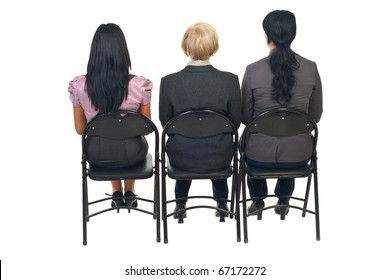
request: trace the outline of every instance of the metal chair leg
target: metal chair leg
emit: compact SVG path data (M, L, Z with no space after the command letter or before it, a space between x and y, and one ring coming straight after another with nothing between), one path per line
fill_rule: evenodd
M242 189L241 188L242 194L242 208L243 214L242 212L243 224L243 229L244 239L244 243L248 243L248 238L247 219L247 211L246 196L246 192L245 175L243 171L241 171L240 178Z
M316 240L319 241L320 241L320 227L319 210L319 202L318 187L318 183L317 172L315 172L314 175L314 181L315 199L315 215L316 233Z
M306 216L306 212L308 201L310 190L311 181L312 175L310 175L307 180L307 184L303 207L304 209L302 213L302 217L305 217Z

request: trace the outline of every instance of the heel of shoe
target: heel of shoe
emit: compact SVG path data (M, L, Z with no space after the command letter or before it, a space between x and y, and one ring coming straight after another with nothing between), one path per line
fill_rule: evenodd
M286 213L286 209L288 208L284 207L280 207L279 210L280 214L280 218L281 220L285 220Z
M128 213L130 213L132 208L136 208L138 205L137 200L135 199L125 199L125 206L129 207L128 208Z
M225 211L229 212L228 211L227 203L223 201L222 202L218 201L216 207L220 209L221 210L216 210L215 214L217 218L218 216L219 218L219 222L225 222L225 217L228 215Z
M114 199L113 199L111 203L111 207L114 208L118 209L117 210L117 213L119 213L120 208L123 204L123 201L122 200Z
M187 214L185 209L186 207L186 205L184 204L177 204L174 210L174 212L178 212L173 215L174 219L178 219L178 223L184 223L184 218L186 218Z
M117 209L117 213L119 213L120 207L123 206L124 202L123 201L123 195L121 191L115 191L112 195L112 199L111 206L112 208L116 208Z
M257 220L262 220L262 210L265 206L264 200L262 199L257 199L253 200L247 211L248 213L248 215L254 215L256 212L257 216Z
M124 197L125 206L129 207L128 208L128 212L130 213L131 212L131 208L136 208L138 206L138 202L137 201L136 196L133 192L129 191L126 191Z
M181 223L179 224L184 223L184 215L185 214L181 213L179 214L178 215L178 223Z
M284 201L280 199L279 199L277 203L277 206L282 206L280 207L276 207L275 210L276 214L279 214L281 220L285 220L285 216L289 213L289 201Z

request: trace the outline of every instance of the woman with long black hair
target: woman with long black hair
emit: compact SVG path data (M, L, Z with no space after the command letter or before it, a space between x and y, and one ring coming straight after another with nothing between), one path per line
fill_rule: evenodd
M269 109L284 106L295 108L308 113L317 123L320 119L322 114L322 89L320 76L315 62L309 60L293 52L291 45L296 35L296 22L294 14L285 10L276 10L269 13L263 20L263 26L266 42L270 50L269 56L247 66L242 83L242 123L247 124L260 114ZM293 168L306 165L309 161L312 142L309 135L301 135L285 138L270 137L260 134L255 134L250 137L246 147L247 164L263 168ZM250 195L253 201L248 210L249 214L264 207L264 200L268 193L266 180L248 178L248 186ZM278 197L278 205L288 205L290 196L294 189L294 179L278 179L275 189L275 193ZM276 213L280 213L280 208L275 208ZM297 147L306 147L303 150Z
M149 79L141 76L136 76L130 73L131 65L130 57L125 37L121 29L118 25L111 23L106 24L101 24L96 31L92 41L86 75L76 76L69 84L68 90L70 94L70 99L73 104L74 120L75 129L78 134L82 134L85 127L88 122L97 115L122 110L130 110L135 111L151 119L151 110L150 106L151 98L151 92L153 85ZM124 189L121 181L112 181L112 190L113 194L112 207L127 205L137 207L134 191L135 180L124 180ZM135 154L128 154L126 159L121 164L130 166L135 164L144 159L147 153L147 146L145 146L143 152Z

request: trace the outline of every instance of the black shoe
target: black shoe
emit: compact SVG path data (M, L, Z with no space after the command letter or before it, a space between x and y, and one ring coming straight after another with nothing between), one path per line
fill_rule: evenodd
M174 212L181 210L184 210L186 208L186 204L178 203L180 204L176 204L176 206L174 210ZM175 213L173 217L175 218L173 219L178 219L180 214L181 216L182 214L182 218L186 218L187 216L187 215L186 211L182 211L184 212L176 213Z
M125 206L134 207L135 209L138 205L138 201L137 203L136 195L133 192L129 191L126 191L124 196Z
M281 215L281 211L285 211L285 215L287 215L289 212L289 207L284 208L276 207L274 209L276 214L277 214ZM289 201L287 200L279 199L277 203L277 205L287 205L285 206L289 205Z
M257 200L253 200L247 211L248 211L249 215L250 214L254 212L263 208L264 208L265 205L263 200L261 199Z
M228 211L227 203L225 202L217 202L217 208L218 208ZM225 217L226 216L229 214L220 211L218 210L215 211L215 216L218 217L220 217L220 214L223 213Z
M112 194L112 198L111 207L113 208L117 208L121 206L125 206L123 199L123 195L121 191L116 191Z

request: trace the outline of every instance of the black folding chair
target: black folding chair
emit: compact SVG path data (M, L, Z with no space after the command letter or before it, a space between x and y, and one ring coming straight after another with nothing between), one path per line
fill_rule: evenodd
M239 207L234 207L235 204L239 205L238 156L238 133L233 123L223 114L210 110L194 110L182 113L169 121L165 126L163 130L161 143L162 147L161 159L162 161L162 216L164 228L164 242L168 244L168 237L167 218L173 215L178 215L178 222L183 224L182 212L200 208L207 208L219 211L220 215L220 221L224 222L224 217L229 216L236 219L237 239L239 243L240 239L240 220ZM172 166L169 161L166 151L167 136L181 135L190 138L198 138L214 136L222 133L230 134L233 142L233 157L230 165L226 169L203 173L191 172ZM188 207L184 210L174 211L167 214L167 204L176 202L183 198L175 199L167 201L166 188L166 176L176 180L222 179L226 179L232 176L231 198L225 202L230 202L231 206L229 211L216 207L204 204ZM201 198L202 199L215 199L211 196L188 196L183 199L189 200Z
M248 243L247 216L256 215L258 220L262 219L262 212L269 209L278 208L282 209L287 207L302 210L302 215L304 218L307 212L315 215L316 233L316 239L320 241L319 208L318 183L317 172L317 153L316 148L318 137L318 128L316 124L309 115L296 109L286 108L277 108L265 112L258 116L246 126L241 137L240 148L240 178L242 189L243 220L244 242ZM277 137L288 137L298 135L304 133L311 133L313 144L312 154L309 163L305 166L299 168L287 169L269 169L254 167L247 164L245 150L249 135L259 133L270 136ZM288 198L295 202L298 201L303 201L303 206L293 205L271 205L248 214L247 212L247 202L253 199L246 199L246 175L256 179L302 178L307 177L307 184L304 198L292 196ZM314 210L307 210L312 175L314 179ZM280 211L282 220L285 219L285 211ZM276 195L268 195L268 197L273 197Z
M160 242L160 222L159 165L159 135L158 130L152 121L144 116L132 111L119 111L121 112L98 115L88 123L83 132L82 139L82 173L83 233L83 244L87 245L87 223L91 217L110 211L114 210L118 212L120 208L127 209L129 213L132 210L139 211L152 216L156 220L157 242ZM154 176L154 195L153 199L149 199L137 196L136 200L153 204L153 211L145 210L140 207L124 206L110 207L93 213L89 213L89 206L98 203L103 203L108 200L111 200L112 196L92 201L88 201L88 178L97 181L126 180L137 180L150 178ZM91 164L90 159L96 157L90 147L93 139L101 139L119 145L123 145L123 141L128 141L140 137L145 141L144 135L154 133L155 142L154 155L148 152L145 160L133 166L127 167L115 167L116 158L105 159L107 163L103 166Z

